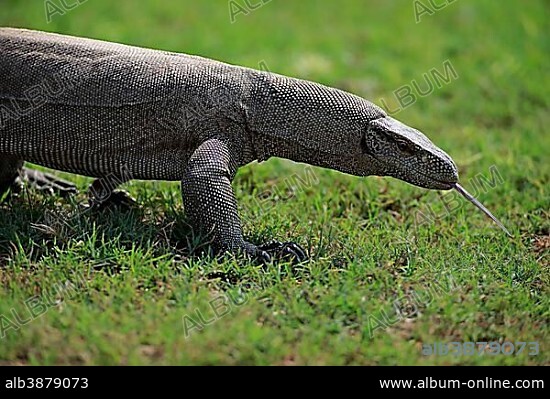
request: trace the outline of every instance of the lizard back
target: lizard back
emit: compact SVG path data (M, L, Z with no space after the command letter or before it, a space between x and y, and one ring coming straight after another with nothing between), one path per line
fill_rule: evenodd
M179 180L187 159L200 142L219 133L219 121L227 118L238 125L244 117L242 103L248 92L248 69L196 56L141 48L95 40L13 28L0 28L0 153L18 156L25 160L60 170L97 177L110 173L118 173L123 165L135 179L153 179Z

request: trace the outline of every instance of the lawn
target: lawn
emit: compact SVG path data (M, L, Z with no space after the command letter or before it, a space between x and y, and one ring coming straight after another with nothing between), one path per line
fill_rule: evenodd
M143 365L147 364L366 365L503 365L550 364L548 350L549 314L549 133L550 7L545 0L495 2L458 0L436 11L428 1L349 0L334 2L276 0L215 2L102 0L36 1L0 0L0 26L26 27L198 55L311 80L353 92L391 110L396 118L423 131L458 163L462 184L476 195L514 234L509 238L472 205L450 193L424 190L392 178L360 178L279 159L243 167L233 181L247 238L256 244L273 239L296 241L308 250L311 260L296 267L284 262L264 267L229 256L215 258L202 254L203 244L187 227L178 183L133 181L124 187L138 200L139 207L129 211L83 212L89 178L59 173L79 185L80 195L64 198L30 189L0 204L0 364ZM421 353L431 343L471 342L511 342L519 353L491 354L489 350L461 355Z

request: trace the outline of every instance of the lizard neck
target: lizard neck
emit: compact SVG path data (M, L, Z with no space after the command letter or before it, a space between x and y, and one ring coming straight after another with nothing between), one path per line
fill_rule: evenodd
M367 122L384 115L382 110L363 99L348 93L316 83L258 71L252 73L250 80L251 86L250 95L246 97L245 104L247 127L254 135L253 141L257 158L261 161L273 156L324 167L360 176L377 173L380 166L375 159L364 155L361 149L361 142Z
M260 132L255 135L256 136L254 140L257 159L261 162L267 160L272 157L284 158L298 162L306 162L306 151L297 141L288 139L281 139L276 137L265 135Z
M354 175L365 175L376 174L376 165L372 164L371 167L365 168L363 164L361 169L356 168L358 162L351 156L345 156L338 154L327 152L306 146L301 142L299 136L294 136L283 139L276 137L269 136L258 133L254 140L256 157L259 162L265 161L272 157L284 158L296 162L327 168Z

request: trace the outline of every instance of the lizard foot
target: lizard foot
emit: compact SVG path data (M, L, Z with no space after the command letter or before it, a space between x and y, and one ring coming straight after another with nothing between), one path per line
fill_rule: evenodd
M40 190L50 194L58 193L63 196L79 193L76 186L72 183L62 179L54 175L50 174L27 168L23 168L22 172L24 179L28 181L33 186Z
M11 196L18 196L21 192L23 188L23 182L21 178L17 176L13 181L9 182L0 183L0 203L2 199L6 199Z
M110 193L108 197L102 200L101 201L95 198L90 198L89 203L90 207L98 211L102 211L109 208L129 209L136 206L136 201L127 191L121 190L115 190Z
M274 241L258 246L257 245L255 256L261 263L270 263L273 259L277 260L290 261L295 264L301 263L308 258L304 249L294 242L282 242Z

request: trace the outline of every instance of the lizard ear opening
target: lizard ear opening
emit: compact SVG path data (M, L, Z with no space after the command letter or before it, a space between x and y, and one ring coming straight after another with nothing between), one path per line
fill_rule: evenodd
M361 141L361 148L363 152L369 155L374 156L380 155L383 151L383 145L384 139L381 135L374 131L369 128L363 135Z
M367 154L376 157L384 154L391 147L392 139L388 134L387 130L383 124L374 123L376 120L369 122L363 134L361 142L362 151Z

